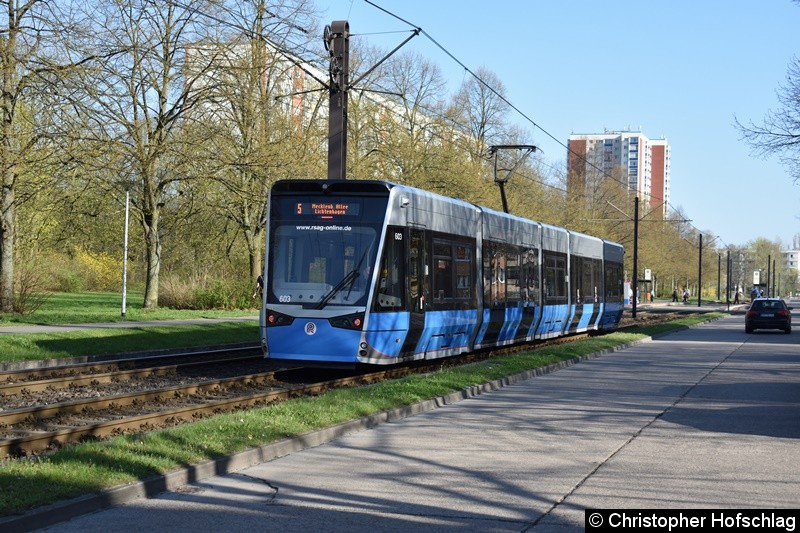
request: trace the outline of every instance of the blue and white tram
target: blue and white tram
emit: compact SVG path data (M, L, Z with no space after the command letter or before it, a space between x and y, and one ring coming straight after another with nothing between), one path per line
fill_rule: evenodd
M265 287L261 318L261 338L266 357L324 364L389 364L456 355L476 349L557 336L578 331L615 328L622 313L622 246L406 186L379 181L284 180L276 183L271 191L265 267Z
M570 305L569 312L570 316L566 333L572 333L583 332L596 329L604 305L599 294L603 287L601 277L603 270L603 241L597 238L569 231L569 249Z
M623 313L623 302L624 250L621 244L603 241L603 270L602 270L604 293L602 312L597 326L599 330L608 330L617 328Z

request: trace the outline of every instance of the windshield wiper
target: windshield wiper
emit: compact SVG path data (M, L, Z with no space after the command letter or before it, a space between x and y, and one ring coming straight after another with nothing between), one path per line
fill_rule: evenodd
M360 268L368 250L365 250L355 268L347 273L329 292L324 295L320 301L313 309L323 309L331 299L340 291L349 284L352 290L352 285L360 275ZM348 298L350 293L348 290Z
M323 297L320 301L313 309L323 309L333 297L336 294L349 283L352 284L359 275L358 269L353 269L345 275L346 276L327 293Z

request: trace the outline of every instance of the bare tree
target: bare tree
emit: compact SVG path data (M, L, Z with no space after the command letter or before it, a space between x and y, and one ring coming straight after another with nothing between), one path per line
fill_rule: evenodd
M31 176L54 155L53 142L53 122L58 114L52 104L60 88L60 77L66 75L77 63L68 58L66 41L76 26L68 9L71 4L39 0L6 0L4 24L0 28L0 115L0 248L0 311L8 312L13 310L15 274L15 249L17 238L16 210L25 199L34 196L30 192L20 195L20 186L26 175Z
M431 162L430 154L441 141L436 129L435 117L440 114L443 107L441 96L445 88L445 82L439 67L412 53L402 53L389 59L381 71L382 76L379 83L387 92L403 96L399 103L394 100L383 105L382 119L378 123L384 132L382 136L388 146L383 155L389 166L397 172L398 177L404 182L424 187L430 187L428 166Z
M506 116L508 111L508 106L504 100L505 88L496 74L484 67L476 70L475 76L467 79L462 85L455 99L455 107L460 110L467 125L471 136L474 142L474 147L471 153L474 160L485 158L490 145L503 143L508 136L508 125Z
M220 54L215 69L207 75L214 79L211 104L205 108L204 119L206 131L214 132L206 162L210 175L222 188L221 201L215 207L240 230L248 250L251 278L260 274L269 187L278 177L290 177L301 165L294 163L302 159L294 149L306 139L304 134L312 129L323 100L322 88L307 72L294 51L307 49L310 39L317 39L319 49L322 45L322 34L314 29L311 8L306 0L290 0L271 4L264 0L246 0L238 2L239 13L231 18L232 33L229 40L220 44ZM316 87L317 92L306 92Z
M85 44L91 48L110 52L108 59L85 71L83 90L86 95L88 124L95 142L111 155L103 159L123 162L110 179L120 189L130 189L134 206L143 230L146 250L146 277L144 306L151 309L158 306L159 275L162 262L161 216L164 206L177 195L179 181L191 175L192 149L199 140L188 135L186 125L194 120L193 113L205 99L211 88L207 74L213 67L217 50L213 33L217 25L209 23L208 16L213 16L216 3L209 0L166 0L159 2L144 0L112 0L98 2L89 8L97 29L94 40ZM96 169L107 174L109 169Z
M782 108L776 111L769 111L765 116L761 124L756 124L751 121L747 124L742 124L737 117L736 124L743 138L751 147L754 153L761 156L778 155L783 163L788 167L796 182L800 180L800 60L796 56L789 65L785 84L778 89L777 96Z
M386 164L382 157L384 132L380 124L380 117L386 114L370 89L376 85L380 68L370 74L356 86L351 87L349 94L348 115L348 153L347 157L348 165L347 174L349 178L363 179L367 178L376 179L387 178L384 174ZM350 73L353 80L360 78L361 73L371 68L384 56L384 52L373 46L368 45L365 39L354 36L351 40L350 55Z

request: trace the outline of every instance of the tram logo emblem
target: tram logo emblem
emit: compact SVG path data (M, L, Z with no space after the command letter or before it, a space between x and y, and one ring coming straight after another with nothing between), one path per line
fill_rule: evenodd
M316 324L312 322L308 322L305 326L305 333L310 336L315 334L317 330Z

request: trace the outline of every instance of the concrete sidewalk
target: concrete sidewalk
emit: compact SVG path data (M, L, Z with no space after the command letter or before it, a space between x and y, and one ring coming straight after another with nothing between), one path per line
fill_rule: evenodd
M742 317L728 317L547 374L451 404L477 388L416 407L420 414L382 424L372 418L186 469L169 477L40 510L12 522L0 518L0 528L28 529L112 504L111 508L52 526L51 531L208 531L231 530L294 531L573 531L583 529L585 508L800 508L800 395L800 345L795 334L744 334Z

